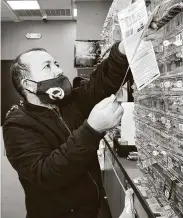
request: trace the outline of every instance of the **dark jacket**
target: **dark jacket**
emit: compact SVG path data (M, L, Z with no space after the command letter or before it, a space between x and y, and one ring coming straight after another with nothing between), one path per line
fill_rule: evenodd
M119 52L118 47L118 42L112 48L110 55L107 59L103 61L93 73L89 83L82 86L82 88L74 90L71 96L64 104L60 105L60 115L55 111L47 108L34 105L27 102L12 111L8 116L3 126L3 134L7 156L11 164L18 174L21 183L25 192L26 207L29 218L96 218L100 206L101 190L102 185L101 183L100 170L97 155L97 151L102 135L97 132L89 126L86 120L90 112L95 105L104 98L116 92L120 86L128 65L126 57Z

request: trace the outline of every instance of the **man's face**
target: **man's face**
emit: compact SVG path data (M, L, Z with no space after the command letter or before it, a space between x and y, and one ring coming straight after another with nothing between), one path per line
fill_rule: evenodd
M28 65L31 73L31 77L30 79L35 81L38 82L40 81L52 79L57 77L63 74L63 70L59 67L58 63L54 60L52 56L46 52L42 51L34 51L27 53L22 56L21 59L22 62Z

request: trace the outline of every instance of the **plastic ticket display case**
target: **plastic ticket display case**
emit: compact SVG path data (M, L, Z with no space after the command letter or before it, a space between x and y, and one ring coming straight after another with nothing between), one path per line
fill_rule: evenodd
M111 139L113 144L108 146L106 141L104 180L109 204L111 208L112 218L118 218L120 214L121 210L119 205L123 204L122 198L128 184L135 192L134 203L138 217L143 218L150 217L183 218L183 0L147 0L145 1L148 14L155 14L158 28L155 33L155 38L152 42L160 74L156 79L142 89L138 90L138 86L134 83L133 87L134 107L135 137L135 143L131 142L134 138L132 135L129 119L129 115L125 117L125 107L123 118L124 124L121 125L121 139ZM120 25L117 18L117 13L123 9L119 3L123 4L124 0L114 0L112 4L104 24L102 32L102 39L104 43L102 47L101 54L105 54L114 43L117 38L115 34L120 34L119 28L114 28ZM126 160L126 156L128 153L128 149L132 149L131 145L136 145L138 152L138 162ZM121 187L120 191L113 190L113 181L115 180L116 187ZM117 198L112 197L114 204L110 198L115 193ZM141 0L133 0L129 4L136 2ZM111 174L113 179L109 178ZM109 181L111 184L107 185Z
M132 188L134 192L134 203L135 217L140 218L155 218L155 217L144 198L133 181L133 179L143 174L140 171L137 166L137 162L128 160L123 157L119 157L114 148L113 144L113 140L107 137L103 140L105 141L104 166L103 179L103 183L107 198L112 217L113 218L119 218L119 217L123 211L125 202L125 193L128 188ZM112 145L111 143L112 140Z
M129 153L132 152L137 152L137 150L136 146L132 145L123 145L120 143L118 141L119 138L118 137L114 137L113 142L114 140L114 148L117 153L119 156L120 157L128 157Z

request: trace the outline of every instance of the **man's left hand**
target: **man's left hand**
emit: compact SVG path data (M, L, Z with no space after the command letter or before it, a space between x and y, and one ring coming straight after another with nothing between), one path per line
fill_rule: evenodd
M145 31L143 40L147 41L150 40L154 40L156 37L156 32L158 28L157 23L157 19L158 18L154 17L148 29ZM123 41L121 41L118 47L119 51L123 54L126 54Z
M158 28L157 22L157 18L155 17L154 17L149 27L145 32L144 35L143 40L147 41L150 40L155 40L157 35L156 32Z

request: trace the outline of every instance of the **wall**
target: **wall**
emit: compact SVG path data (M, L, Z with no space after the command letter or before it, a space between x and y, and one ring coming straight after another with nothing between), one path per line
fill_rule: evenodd
M1 163L2 168L1 173L2 173L1 182L1 188L2 186L1 195L1 204L2 202L1 209L1 213L0 217L5 218L25 218L26 214L24 199L25 198L23 189L20 184L18 180L18 177L16 172L12 167L9 162L6 156L4 156L4 142L2 136L2 129L0 126L1 151Z
M107 1L105 2L94 1L88 2L82 1L84 2L77 2L78 15L77 20L77 36L76 36L78 40L96 40L101 39L101 36L100 36L103 26L103 25L109 9L112 3Z
M6 60L10 59L14 59L18 54L27 50L34 47L42 47L46 49L58 61L60 65L68 76L71 82L77 73L74 67L74 42L76 38L76 21L49 21L48 23L44 23L41 21L32 21L30 22L22 22L18 23L10 22L6 22L2 23L2 50L1 59ZM28 32L37 32L42 33L42 38L39 40L29 40L25 37Z

